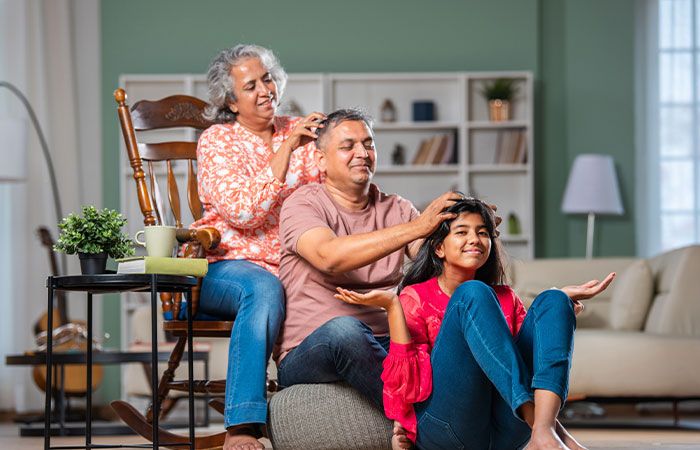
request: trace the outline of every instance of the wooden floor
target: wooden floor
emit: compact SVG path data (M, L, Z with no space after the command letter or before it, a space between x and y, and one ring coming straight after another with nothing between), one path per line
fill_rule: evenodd
M695 450L700 449L700 431L664 430L627 430L575 429L571 432L591 450L604 449L624 449L647 450L669 449L676 450ZM43 438L19 437L15 424L0 424L0 449L26 450L43 449ZM122 444L145 443L141 438L129 436L98 436L93 438L93 443L100 444ZM51 446L64 445L84 445L84 438L70 437L72 438L52 438ZM268 440L266 448L272 448Z
M623 429L601 428L577 428L569 427L572 434L583 444L591 450L613 449L656 450L661 449L684 450L700 450L700 415L696 412L689 415L683 415L682 424L694 430L647 428ZM17 425L11 422L0 422L0 450L10 449L18 450L43 448L43 438L19 437ZM621 409L614 410L611 418L620 423L631 423L636 426L643 425L671 424L669 415L655 416L630 414L627 406ZM142 438L135 436L94 436L92 444L138 444L147 443ZM84 437L56 437L51 440L51 446L68 445L85 445ZM214 433L223 430L223 423L215 423L208 429L198 429L198 433ZM269 441L265 441L266 448L272 448ZM186 434L186 428L180 432Z

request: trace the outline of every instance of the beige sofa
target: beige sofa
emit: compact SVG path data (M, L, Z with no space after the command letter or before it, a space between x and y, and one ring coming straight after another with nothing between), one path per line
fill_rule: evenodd
M570 384L570 394L591 397L645 397L700 398L700 266L700 246L692 246L665 253L650 259L553 259L511 263L510 275L514 288L528 306L536 294L549 287L576 284L595 278L600 279L613 270L619 275L609 289L597 297L586 302L586 310L578 317Z

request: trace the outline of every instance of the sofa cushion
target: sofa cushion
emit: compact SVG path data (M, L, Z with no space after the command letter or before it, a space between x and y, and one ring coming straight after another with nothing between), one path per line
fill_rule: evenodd
M613 283L610 312L610 328L614 330L627 331L637 331L642 330L654 292L653 274L649 265L646 260L639 260L627 267L617 278Z
M693 245L664 253L649 260L650 266L655 275L655 295L646 322L645 331L650 333L691 336L700 337L700 295L698 285L698 276L700 272L700 245Z
M696 397L700 394L700 379L697 375L700 370L700 361L695 355L700 355L700 339L693 337L681 337L658 335L646 332L638 332L584 329L577 329L576 334L570 378L569 394L573 396L581 394L591 397Z

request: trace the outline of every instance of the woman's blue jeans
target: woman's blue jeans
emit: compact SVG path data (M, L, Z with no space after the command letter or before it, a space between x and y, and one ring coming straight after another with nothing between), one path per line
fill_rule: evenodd
M284 317L284 291L279 279L264 268L245 260L227 260L210 264L208 272L203 280L200 295L200 301L196 319L201 320L235 320L230 338L225 397L225 427L247 423L265 423L267 415L266 388L266 373L267 363Z
M542 293L535 299L516 338L511 335L493 288L479 281L468 281L459 286L451 298L431 355L433 375L433 391L429 398L416 406L418 425L417 446L422 449L518 449L526 444L530 436L530 428L515 412L525 402L532 401L534 388L549 390L560 396L563 403L567 396L569 375L575 326L575 317L571 300L560 290L549 290Z

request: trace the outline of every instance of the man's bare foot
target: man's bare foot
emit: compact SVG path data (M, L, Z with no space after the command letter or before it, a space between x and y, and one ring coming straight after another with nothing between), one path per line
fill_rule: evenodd
M222 450L261 450L265 448L263 444L253 435L255 430L251 425L244 424L242 425L238 425L227 428L227 432Z
M557 419L556 424L556 433L566 446L572 450L588 450L588 449L576 441L576 440L564 427Z
M538 427L533 427L530 440L524 450L571 450L562 441L558 436L553 427Z

